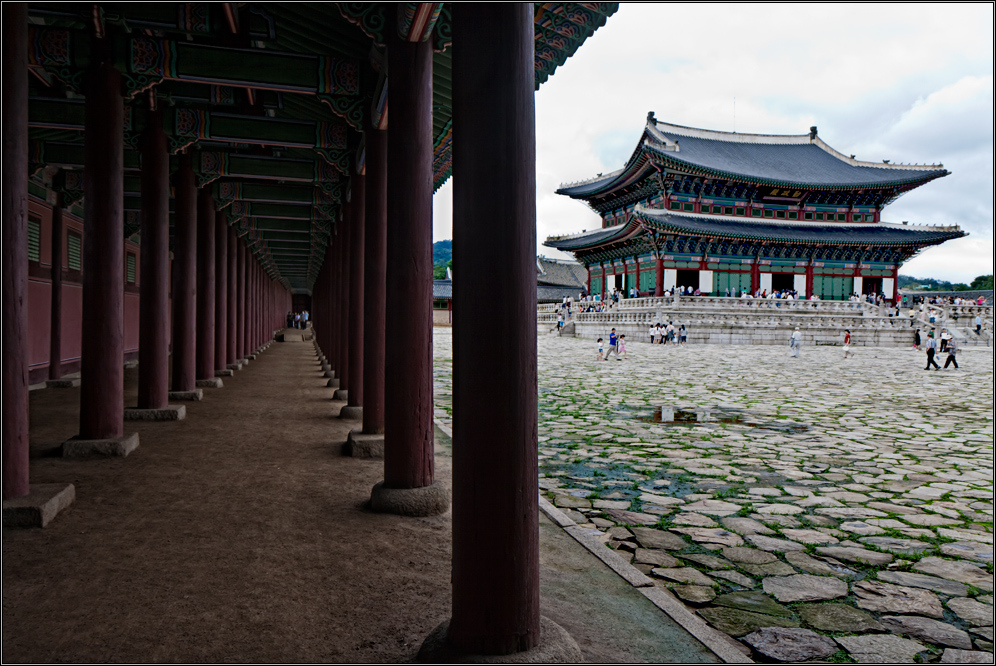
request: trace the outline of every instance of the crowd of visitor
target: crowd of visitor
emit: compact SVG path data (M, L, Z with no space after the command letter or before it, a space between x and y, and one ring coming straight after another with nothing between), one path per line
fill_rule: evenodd
M303 329L307 329L310 316L310 313L306 310L299 312L288 312L286 318L286 324L287 328Z

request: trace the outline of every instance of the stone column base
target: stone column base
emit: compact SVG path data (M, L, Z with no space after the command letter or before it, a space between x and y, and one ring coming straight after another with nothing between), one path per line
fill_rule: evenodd
M80 378L74 378L72 379L63 379L47 380L45 383L46 388L76 388L80 386Z
M240 361L235 363L229 364L226 365L227 369L232 371L241 370L242 368L242 362Z
M545 616L540 616L540 637L538 645L529 650L506 655L482 655L465 653L450 645L447 639L447 634L450 620L446 620L430 633L423 643L416 657L416 662L429 663L472 663L495 664L524 663L583 663L584 660L579 646L566 630Z
M73 484L30 484L28 496L10 500L3 500L3 528L44 527L75 500L75 488Z
M445 512L449 507L449 494L439 481L435 482L429 486L405 489L394 489L385 487L383 481L375 485L372 491L369 507L373 511L383 513L390 513L406 516L421 517L437 515Z
M344 450L344 455L360 458L366 458L383 459L384 455L384 434L364 434L361 429L350 430Z
M358 420L362 419L363 410L363 406L352 406L346 405L341 408L338 418L348 420Z
M213 377L215 378L203 379L197 379L195 382L195 386L200 387L219 388L223 388L223 380L219 377Z
M335 378L335 372L330 369L328 369L324 371L324 375L326 378L333 379Z
M168 400L185 401L199 401L203 399L203 389L196 389L189 391L172 391L168 392Z
M73 438L63 443L62 448L62 456L66 458L119 457L126 457L139 446L139 433L130 433L119 438L111 439L83 439Z
M255 360L257 359L257 355L256 353L252 353L247 356L247 360Z
M323 361L321 364L321 369L327 373L332 372L331 366ZM328 376L332 376L334 375L330 375Z
M340 382L340 380L335 378L330 378L327 383L326 386L330 388L338 389Z
M337 389L333 395L333 400L340 400L344 401L348 400L348 389Z
M129 361L124 362L124 368L127 369L133 369L137 367L138 367L139 363L137 360L133 360Z
M215 375L217 377L234 377L234 370L227 368L220 370L216 370Z
M185 419L186 413L186 407L183 405L169 405L160 409L124 408L124 421L173 421Z

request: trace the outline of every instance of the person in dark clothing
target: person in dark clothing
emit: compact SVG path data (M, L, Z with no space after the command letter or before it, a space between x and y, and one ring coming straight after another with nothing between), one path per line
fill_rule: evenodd
M956 340L953 338L948 341L946 348L948 355L945 363L943 367L946 369L949 365L953 364L955 369L959 368L956 358L957 348Z
M937 349L937 342L933 335L933 331L929 331L926 345L927 353L927 365L925 370L930 370L932 364L935 370L941 370L934 357Z

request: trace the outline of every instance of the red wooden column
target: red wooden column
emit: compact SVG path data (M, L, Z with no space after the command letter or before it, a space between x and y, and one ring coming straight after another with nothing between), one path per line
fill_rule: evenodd
M64 224L64 199L62 193L56 193L56 202L52 210L51 274L52 278L51 288L49 375L49 380L59 380L62 376L62 354L61 347L62 327L61 323L62 303L63 242L65 233Z
M245 317L246 295L246 248L245 243L237 238L236 242L237 248L237 271L236 282L237 286L236 305L236 358L245 359L247 355L245 341Z
M812 256L806 264L806 290L803 298L809 299L813 295L814 281L814 269Z
M209 188L204 188L198 191L197 206L197 342L197 362L196 375L198 380L209 380L215 377L214 353L215 349L215 299L216 295L215 248L216 226L214 199Z
M448 631L448 641L455 649L474 654L505 655L534 648L540 639L537 474L536 212L533 8L527 4L453 6L453 119L461 140L454 143L454 256L460 257L460 275L453 285L453 612ZM500 197L487 197L486 192L502 192ZM503 286L497 291L491 287L499 280ZM480 522L481 511L490 519ZM501 355L487 351L501 348Z
M27 234L28 154L27 9L26 3L4 3L2 9L3 24L2 105L3 182L2 193L2 253L5 276L3 283L2 345L3 351L2 376L3 420L3 500L25 497L29 492L29 416L27 316L26 302L28 273Z
M341 342L340 330L341 320L341 269L343 237L343 222L342 211L340 211L340 217L336 224L335 233L329 240L332 245L330 273L330 290L328 301L330 324L329 336L330 342L326 353L335 376L326 385L337 389L341 386L342 370L339 349Z
M174 176L175 192L175 213L173 315L172 358L172 391L177 392L190 392L195 390L196 380L196 347L197 263L197 200L195 178L190 154L182 154L179 159L178 169Z
M387 131L368 128L366 134L366 157L367 179L365 194L364 328L363 433L383 435L384 429L384 392L385 384L384 363L386 332L386 311L385 290L386 286L387 194Z
M124 106L121 91L121 74L114 68L109 45L103 40L94 40L91 49L92 66L88 72L85 109L84 156L86 177L84 181L84 220L82 296L80 426L79 440L104 440L121 438L123 434L123 350L124 237L123 232L123 188Z
M234 228L228 227L227 232L227 242L228 246L227 257L227 298L226 349L225 359L227 368L236 368L238 359L237 348L238 276L238 240Z
M361 419L363 410L364 321L364 256L365 178L364 174L355 174L352 179L352 187L348 238L349 242L348 283L346 287L349 293L347 327L347 343L345 347L345 364L349 383L347 396L348 404L340 410L339 418L350 419Z
M215 275L216 285L214 314L215 324L214 349L214 365L215 373L227 374L221 371L227 370L228 324L227 318L228 312L228 234L227 215L222 211L214 211L215 227Z
M429 515L444 511L448 505L447 491L434 481L432 372L431 367L432 339L432 48L429 42L402 42L392 24L387 31L391 118L388 130L388 188L387 205L389 231L387 240L386 301L391 304L391 341L385 349L385 406L384 481L374 488L370 506L375 510L414 515Z
M663 292L664 274L662 254L658 253L656 261L656 278L655 291L654 295L657 297L663 296Z
M169 307L169 202L170 198L169 157L166 135L162 127L162 112L150 112L148 125L141 136L141 257L139 371L138 409L162 409L168 405L168 368L170 312Z
M352 342L349 337L350 325L350 267L351 263L350 246L355 207L355 192L353 192L344 209L340 235L339 266L340 277L338 283L339 302L337 308L339 312L337 355L339 386L333 397L337 400L346 400L348 396L348 391L351 387L351 376L349 364L349 348Z

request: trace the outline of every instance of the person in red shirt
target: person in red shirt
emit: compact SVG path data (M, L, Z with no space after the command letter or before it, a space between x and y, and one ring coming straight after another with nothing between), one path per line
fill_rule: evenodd
M848 355L853 356L855 355L853 351L851 351L851 336L850 331L846 329L844 339L844 358L847 359Z

